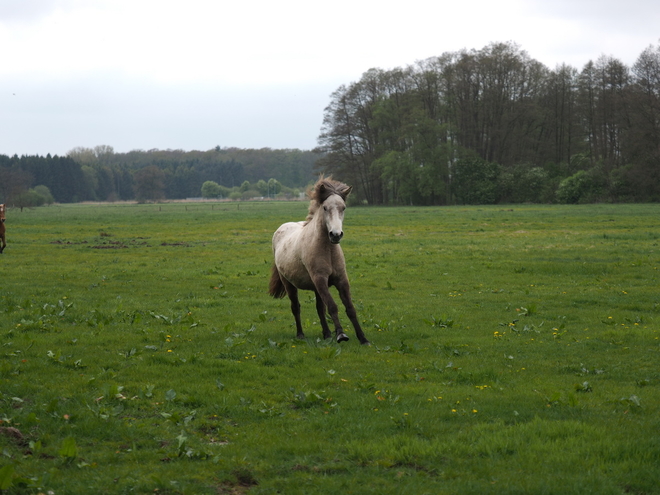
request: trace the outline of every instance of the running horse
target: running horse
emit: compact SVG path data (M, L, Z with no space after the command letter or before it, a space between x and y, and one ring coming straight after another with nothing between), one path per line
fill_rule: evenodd
M314 291L316 298L316 307L325 340L332 337L325 315L327 309L334 324L337 343L349 340L342 328L338 314L338 308L328 288L334 286L337 290L358 338L362 344L369 344L358 321L357 313L352 301L343 252L339 244L343 236L342 226L347 198L353 187L331 179L321 177L313 187L310 196L309 214L304 222L289 222L280 226L274 234L272 242L274 261L269 287L269 294L276 298L289 297L297 331L297 338L304 339L300 315L301 311L298 295L298 289Z
M0 247L0 255L6 246L6 229L4 224L5 222L5 208L6 210L5 204L0 204L0 242L2 243Z

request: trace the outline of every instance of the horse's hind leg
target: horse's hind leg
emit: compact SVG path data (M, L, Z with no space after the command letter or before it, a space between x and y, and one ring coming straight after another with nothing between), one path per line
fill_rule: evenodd
M316 300L316 307L323 333L323 338L327 339L331 338L331 334L326 318L326 314L325 305L322 298L319 293L315 290Z
M298 295L298 289L286 280L283 281L286 291L291 303L291 310L295 321L297 334L296 337L300 339L304 339L305 338L301 322L301 310Z

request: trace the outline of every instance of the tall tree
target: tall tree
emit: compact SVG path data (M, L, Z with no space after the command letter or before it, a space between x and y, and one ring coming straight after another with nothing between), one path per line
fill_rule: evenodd
M136 172L135 177L135 195L137 200L141 202L150 201L156 201L164 199L165 195L165 173L155 165L150 165Z
M17 167L18 157L11 159L5 156L0 156L0 203L13 204L23 193L27 191L33 181L33 177L29 173L24 171Z
M631 124L625 149L629 158L626 164L626 168L619 174L620 180L619 186L624 187L624 194L646 201L660 201L660 44L656 46L649 46L640 55L632 68L632 86L629 93Z

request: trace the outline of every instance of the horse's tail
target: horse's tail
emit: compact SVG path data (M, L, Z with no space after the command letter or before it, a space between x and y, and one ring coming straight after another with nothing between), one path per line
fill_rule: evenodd
M277 298L283 298L286 294L286 290L284 285L282 281L278 270L275 264L273 264L271 277L269 285L269 293L272 297Z

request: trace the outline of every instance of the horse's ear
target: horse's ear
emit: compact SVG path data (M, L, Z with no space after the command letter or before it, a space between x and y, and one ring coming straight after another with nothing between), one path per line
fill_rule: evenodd
M327 198L330 194L329 190L325 183L324 182L320 182L317 187L316 191L315 192L315 198L319 203L323 203Z
M351 192L352 190L352 186L346 186L346 187L340 194L340 195L345 202L348 196Z

